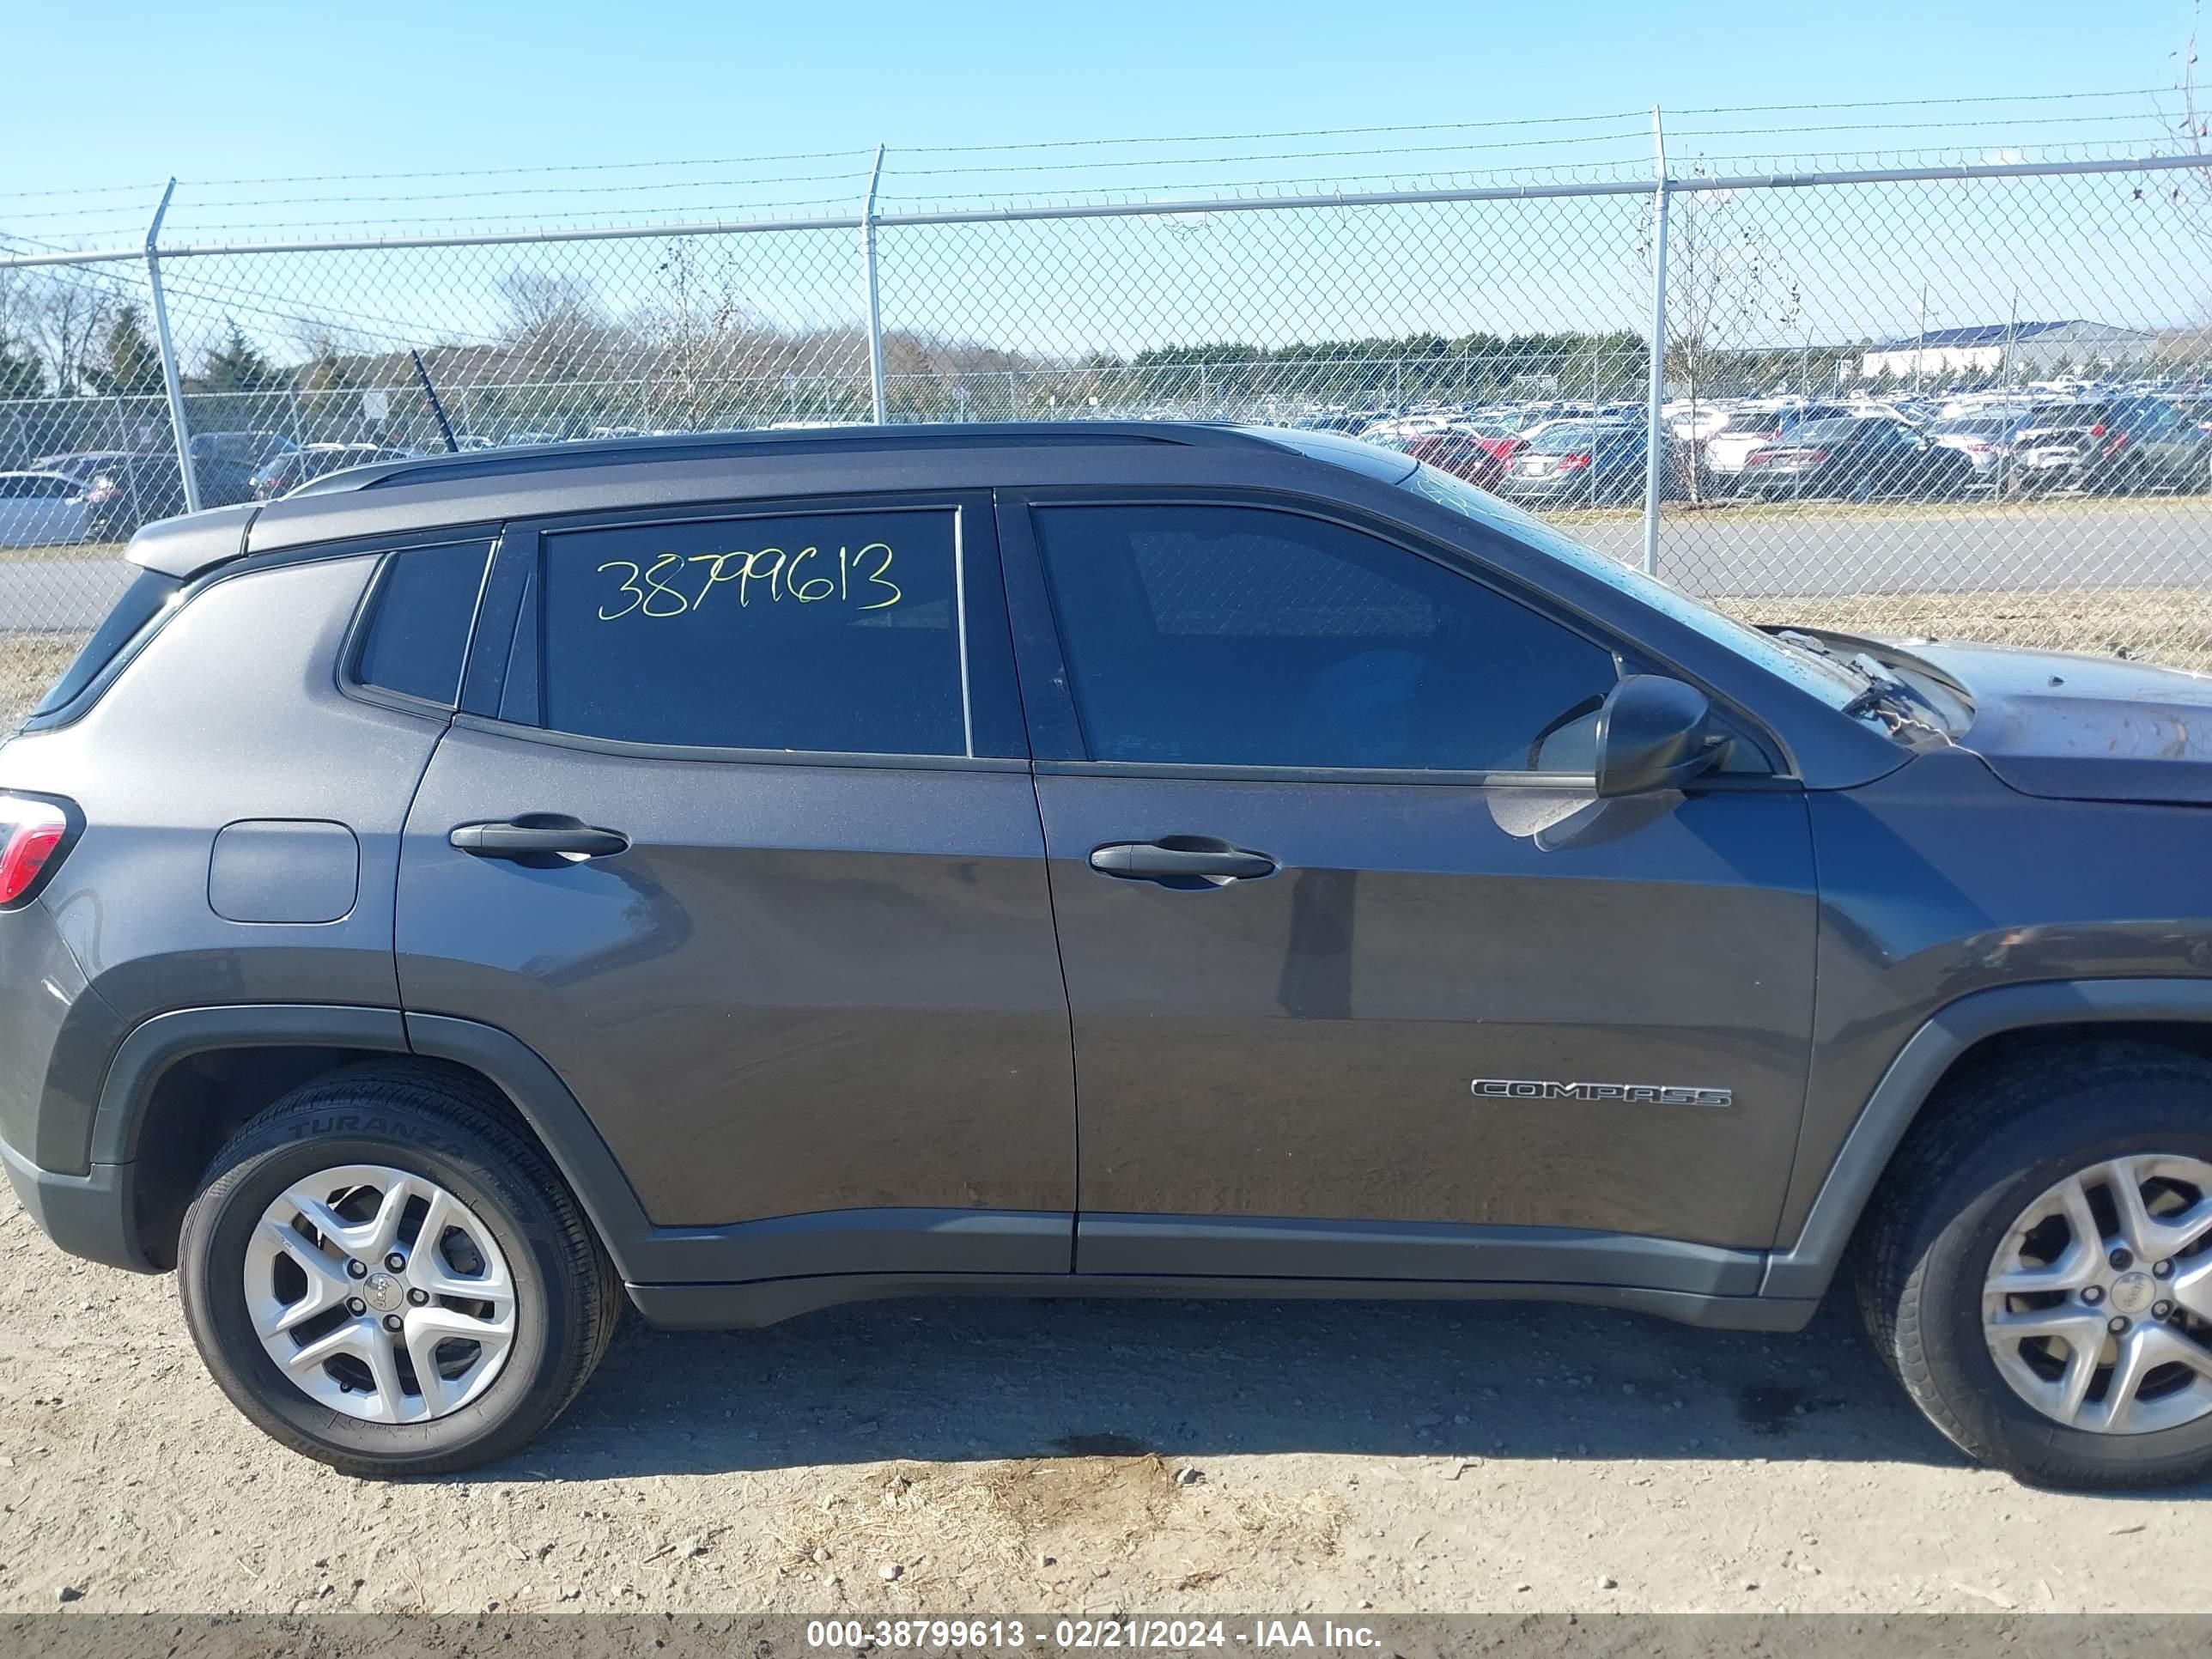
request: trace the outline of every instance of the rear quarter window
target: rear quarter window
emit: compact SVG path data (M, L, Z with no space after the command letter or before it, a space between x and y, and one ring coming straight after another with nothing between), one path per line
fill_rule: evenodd
M353 678L358 684L451 708L456 702L464 660L491 544L483 541L411 549L388 555L379 572L354 659Z
M34 720L63 709L88 687L125 646L154 622L181 591L183 584L179 579L150 570L139 571L71 662L41 699L29 716Z

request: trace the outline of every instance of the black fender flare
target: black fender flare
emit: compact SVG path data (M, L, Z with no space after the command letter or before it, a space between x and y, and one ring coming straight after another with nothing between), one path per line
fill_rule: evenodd
M94 1115L90 1156L94 1165L135 1164L154 1090L171 1066L193 1054L237 1048L283 1046L356 1048L447 1060L479 1073L497 1087L540 1141L583 1207L625 1279L682 1278L684 1230L654 1228L603 1139L576 1098L543 1058L509 1032L465 1018L343 1005L239 1004L177 1010L149 1018L128 1033L107 1066Z
M1954 1061L1972 1045L2004 1032L2062 1024L2148 1022L2212 1024L2212 980L2112 979L2049 981L1995 988L1967 995L1940 1009L1905 1043L1876 1085L1832 1162L1793 1246L1770 1256L1760 1292L1765 1297L1818 1297L1826 1292L1869 1200L1900 1142Z

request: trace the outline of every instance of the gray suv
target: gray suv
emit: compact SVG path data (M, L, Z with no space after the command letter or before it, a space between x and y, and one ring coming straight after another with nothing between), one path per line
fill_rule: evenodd
M2212 679L2129 663L1745 627L1411 459L1322 434L1097 423L635 439L374 464L289 496L149 525L131 543L135 582L0 760L0 1146L26 1207L67 1250L136 1271L179 1270L185 1319L214 1376L249 1418L291 1448L362 1475L449 1471L514 1450L583 1386L626 1303L667 1327L752 1326L856 1297L947 1293L1555 1297L1743 1330L1798 1328L1843 1271L1905 1388L1960 1447L2031 1481L2133 1486L2203 1474L2212 1445Z

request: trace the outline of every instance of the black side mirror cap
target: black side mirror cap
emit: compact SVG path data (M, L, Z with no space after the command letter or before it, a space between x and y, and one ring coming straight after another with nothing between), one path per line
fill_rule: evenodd
M1595 793L1601 798L1620 797L1679 787L1713 765L1720 749L1711 739L1710 700L1697 688L1661 675L1630 675L1621 679L1604 701L1595 728Z

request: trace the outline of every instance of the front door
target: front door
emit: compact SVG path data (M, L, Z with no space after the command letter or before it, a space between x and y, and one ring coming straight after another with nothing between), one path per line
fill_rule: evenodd
M674 519L611 518L507 529L490 580L509 613L488 599L459 715L422 779L404 842L398 925L399 984L409 1013L459 1015L503 1028L546 1060L592 1118L654 1227L684 1243L690 1277L738 1280L846 1270L1066 1272L1073 1203L1073 1112L1066 1018L987 500L791 503Z
M1589 791L1595 712L1620 667L1609 646L1480 580L1470 564L1286 504L1159 499L1000 504L1059 935L1073 1015L1080 1158L1079 1270L1348 1278L1584 1279L1707 1290L1756 1288L1721 1250L1770 1243L1799 1124L1811 1020L1814 899L1806 806L1742 744L1735 775L1693 793L1598 804Z

